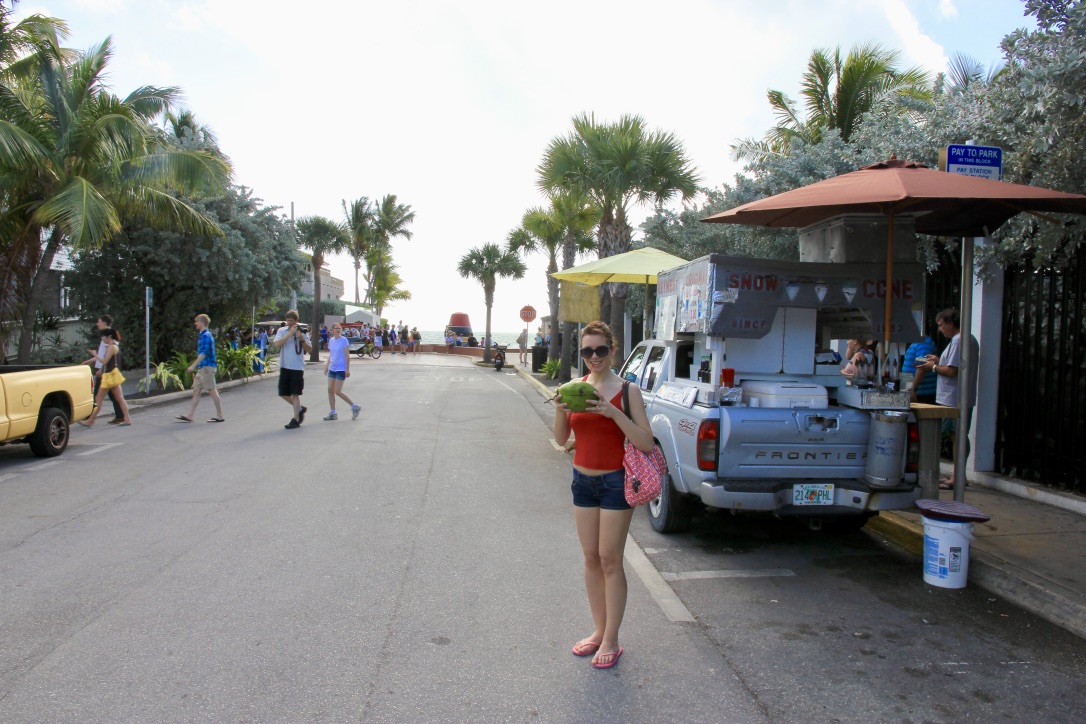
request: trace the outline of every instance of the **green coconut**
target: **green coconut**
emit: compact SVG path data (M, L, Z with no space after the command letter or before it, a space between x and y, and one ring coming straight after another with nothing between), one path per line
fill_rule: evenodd
M563 403L573 412L584 412L587 408L587 400L599 400L595 389L590 383L579 381L571 381L558 388L557 392L559 401Z

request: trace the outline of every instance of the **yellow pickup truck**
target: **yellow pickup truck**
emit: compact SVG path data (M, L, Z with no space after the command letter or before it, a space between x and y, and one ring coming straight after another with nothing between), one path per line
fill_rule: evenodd
M0 444L26 442L37 457L53 457L61 454L68 446L70 424L89 417L93 409L93 379L91 370L87 365L69 366L0 366Z

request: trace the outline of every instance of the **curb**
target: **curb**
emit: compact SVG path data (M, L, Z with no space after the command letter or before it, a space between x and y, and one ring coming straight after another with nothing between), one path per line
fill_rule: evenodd
M548 387L541 382L530 372L520 365L515 365L515 369L518 375L529 382L536 390L539 394L547 399L550 399L555 396L554 390Z
M158 395L148 398L140 398L130 401L126 400L132 412L137 412L143 409L171 403L182 400L188 401L192 399L192 389ZM220 391L247 384L261 382L276 376L265 372L264 374L255 374L248 379L232 380L217 384L216 389Z
M970 552L968 581L1082 638L1086 638L1086 600L1080 595L1062 585L974 547ZM893 512L883 511L867 523L867 529L890 540L921 559L923 555L924 535L923 526Z

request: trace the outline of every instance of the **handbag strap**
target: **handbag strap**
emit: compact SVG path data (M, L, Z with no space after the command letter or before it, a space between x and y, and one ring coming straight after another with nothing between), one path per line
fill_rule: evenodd
M629 381L624 380L622 393L623 397L622 401L623 403L623 411L626 416L632 420L632 415L630 415L629 398Z

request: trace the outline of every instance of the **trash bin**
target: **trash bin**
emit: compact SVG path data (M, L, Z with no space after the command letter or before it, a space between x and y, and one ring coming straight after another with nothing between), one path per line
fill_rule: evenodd
M547 348L542 345L535 345L531 348L532 356L532 373L539 373L543 371L543 367L547 360Z
M991 518L975 507L964 502L921 499L914 503L922 511L924 528L924 539L923 576L925 583L942 588L959 589L966 587L968 571L970 541L974 541L973 530L974 522L986 522Z

